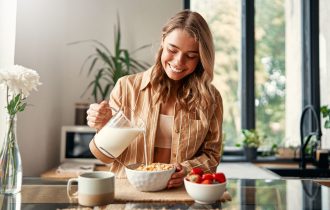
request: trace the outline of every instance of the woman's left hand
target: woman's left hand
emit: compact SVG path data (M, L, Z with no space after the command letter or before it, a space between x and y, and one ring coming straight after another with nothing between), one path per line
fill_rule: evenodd
M168 183L167 188L172 188L179 187L183 184L183 180L186 175L186 171L184 167L181 164L177 163L175 164L176 170L172 175L171 178Z

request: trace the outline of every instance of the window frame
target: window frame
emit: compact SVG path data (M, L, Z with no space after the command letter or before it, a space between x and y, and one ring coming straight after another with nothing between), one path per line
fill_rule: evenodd
M302 12L302 29L301 33L302 39L302 81L304 85L302 87L302 106L313 105L317 113L318 119L320 123L320 76L319 53L319 0L303 0L301 8ZM242 25L241 48L242 52L241 53L241 129L256 129L255 103L255 74L254 70L255 46L255 40L254 36L255 32L255 0L242 0L242 17L241 21ZM184 0L184 9L190 9L190 0ZM306 124L307 127L315 127L311 123L310 119Z
M303 107L309 105L315 106L314 107L318 117L318 123L320 126L320 75L319 52L319 0L303 0L302 3L302 52L302 80L304 85L302 87L303 99L302 103ZM305 126L314 129L316 125L314 120L306 120Z

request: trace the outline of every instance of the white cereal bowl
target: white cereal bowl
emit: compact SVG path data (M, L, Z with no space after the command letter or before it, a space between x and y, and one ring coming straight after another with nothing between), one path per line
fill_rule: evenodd
M205 204L210 204L214 203L221 198L226 188L226 182L222 183L210 184L203 184L195 183L188 181L185 177L184 182L184 184L187 192L190 197L194 199L196 203Z
M132 164L125 168L126 175L128 180L130 184L136 188L139 191L147 192L158 191L165 189L167 186L168 181L170 180L171 176L175 171L175 167L169 170L159 171L145 171L133 170L138 166L141 164Z

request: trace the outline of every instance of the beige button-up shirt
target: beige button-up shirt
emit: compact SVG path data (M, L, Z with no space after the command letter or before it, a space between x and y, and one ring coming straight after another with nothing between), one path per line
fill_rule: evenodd
M219 92L212 85L212 90L216 97L213 105L206 109L198 108L193 112L187 112L175 106L174 117L174 121L172 129L172 142L170 163L179 163L186 167L187 172L194 167L201 167L211 172L215 172L220 160L222 144L222 132L223 110L222 98ZM145 163L145 158L149 164L153 162L154 152L154 144L156 135L156 131L159 118L161 103L156 101L154 90L151 88L150 79L153 66L147 71L123 77L118 80L110 96L110 106L122 110L133 121L138 123L142 120L145 125L146 149L144 146L144 137L141 133L118 158L126 164L137 163ZM118 178L126 177L124 169L116 160L109 169L114 172ZM110 136L109 141L112 141Z

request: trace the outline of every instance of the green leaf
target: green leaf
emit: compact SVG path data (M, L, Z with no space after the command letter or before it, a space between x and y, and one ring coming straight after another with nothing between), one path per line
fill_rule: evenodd
M321 114L322 112L323 118L327 118L325 117L330 116L330 110L326 104L324 107L323 105L320 109Z
M244 137L242 141L244 146L253 147L259 147L261 143L261 141L258 132L254 129L242 129L242 133Z
M88 63L94 56L95 58L97 54L92 54L90 55L84 60L82 65L80 69L80 72L79 73L81 74L85 68L85 67Z
M101 59L103 61L107 64L112 68L114 67L112 63L112 61L107 54L103 52L99 49L97 48L96 50L98 55Z
M102 93L102 97L103 99L107 98L108 94L109 96L109 92L111 85L109 84L108 83L105 87L103 92Z
M90 75L92 72L97 61L98 61L98 57L95 57L92 61L88 71L88 75Z
M126 73L128 73L130 72L130 66L131 60L129 54L127 50L122 50L122 51L124 54L124 58L122 60L126 65L126 70L127 68Z
M24 111L27 104L28 103L23 103L22 105L18 107L18 111L20 112Z
M81 97L83 97L90 88L94 85L94 81L91 81L86 88L82 94Z
M324 126L327 130L328 129L330 128L330 120L326 120Z

